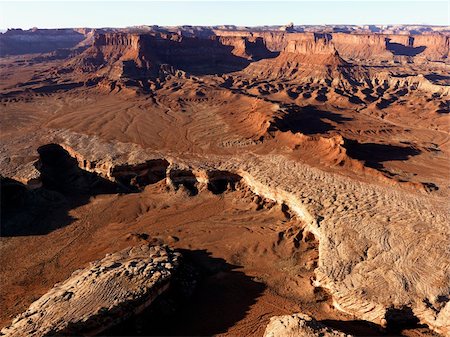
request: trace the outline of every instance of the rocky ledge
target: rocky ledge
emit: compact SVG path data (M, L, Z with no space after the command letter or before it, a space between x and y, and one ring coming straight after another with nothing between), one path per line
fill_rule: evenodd
M156 246L145 245L129 248L113 254L108 254L105 258L91 263L89 267L75 271L68 280L56 285L39 299L30 305L29 309L15 318L10 326L5 328L0 332L1 336L26 336L35 337L59 335L94 335L142 310L151 304L155 298L168 288L171 277L178 266L179 254L170 250L165 246Z
M297 314L279 316L275 316L270 319L270 321L265 330L264 337L336 337L353 337L352 335L348 335L342 332L330 328L310 317L304 314L299 313Z

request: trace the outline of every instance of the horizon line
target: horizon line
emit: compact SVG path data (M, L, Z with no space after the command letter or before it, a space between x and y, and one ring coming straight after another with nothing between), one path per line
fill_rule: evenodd
M126 28L149 27L209 27L232 26L239 28L250 28L273 27L283 27L288 24L275 24L253 25L242 25L227 23L222 24L201 25L191 24L164 25L160 24L141 24L122 26L73 26L51 27L33 26L28 28L22 27L0 27L0 30L14 30L53 29L112 29L116 28L121 29ZM366 26L418 26L441 27L448 27L450 30L450 25L442 24L418 23L366 23L362 24L350 23L341 23L337 24L329 23L323 24L294 24L294 27L313 27L322 26L326 27L349 26L357 27Z

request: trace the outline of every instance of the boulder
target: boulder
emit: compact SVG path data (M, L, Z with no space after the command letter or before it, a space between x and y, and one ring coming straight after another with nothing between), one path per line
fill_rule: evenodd
M27 311L17 316L10 326L1 330L0 335L5 336L22 336L37 337L59 335L92 335L97 334L109 327L141 311L152 303L156 297L167 289L171 278L178 265L180 255L170 250L165 246L152 246L147 244L140 246L128 248L116 253L107 255L102 259L91 263L88 267L75 271L66 281L57 284L40 298L30 305Z

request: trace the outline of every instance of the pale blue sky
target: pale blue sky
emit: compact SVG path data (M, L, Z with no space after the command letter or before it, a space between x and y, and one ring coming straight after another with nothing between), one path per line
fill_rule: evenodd
M32 27L47 28L80 27L123 27L137 25L211 25L230 24L251 26L262 25L281 25L292 21L296 24L419 24L450 25L449 13L450 7L448 0L432 1L385 1L381 0L363 1L174 1L26 1L0 1L0 28L23 28L27 29Z

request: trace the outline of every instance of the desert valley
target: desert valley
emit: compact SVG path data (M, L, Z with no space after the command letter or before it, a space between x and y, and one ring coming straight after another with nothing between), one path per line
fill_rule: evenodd
M10 30L0 35L0 151L1 203L0 273L0 336L52 336L56 335L159 336L450 336L450 122L450 27L430 26L285 26L262 27L140 26L127 28Z

